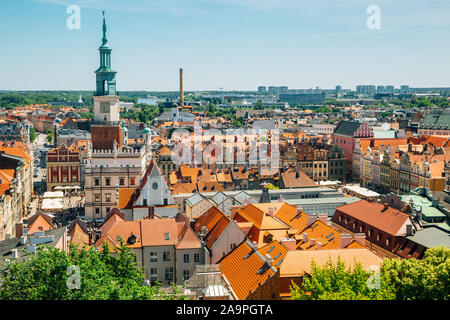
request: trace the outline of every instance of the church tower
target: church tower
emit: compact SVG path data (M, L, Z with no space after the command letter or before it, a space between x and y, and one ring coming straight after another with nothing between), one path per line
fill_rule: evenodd
M94 121L109 124L119 124L119 96L116 95L116 81L115 76L117 72L112 70L111 65L111 52L112 50L108 43L107 36L106 37L107 29L104 10L103 13L103 33L102 44L99 48L100 56L100 67L95 71L96 75L96 91L94 97Z

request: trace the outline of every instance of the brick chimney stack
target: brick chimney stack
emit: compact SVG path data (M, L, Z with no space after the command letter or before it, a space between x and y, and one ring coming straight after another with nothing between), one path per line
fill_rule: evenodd
M318 216L318 220L325 224L327 224L328 215L326 214L319 214Z
M312 225L315 221L316 223L317 217L316 215L315 215L307 215L307 225L308 227Z
M354 240L363 246L365 246L365 239L366 235L363 233L358 233L354 234Z
M348 246L352 241L352 235L350 234L346 234L344 233L340 235L340 248L344 248Z

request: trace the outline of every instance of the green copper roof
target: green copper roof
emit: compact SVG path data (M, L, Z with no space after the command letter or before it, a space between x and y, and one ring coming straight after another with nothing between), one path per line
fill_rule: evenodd
M432 202L425 197L423 197L419 195L414 195L408 194L410 195L402 195L401 198L402 201L408 203L411 199L413 202L414 206L419 207L419 205L422 209L422 214L427 218L446 218L446 215L437 208L432 206Z
M109 48L108 42L106 34L107 32L107 28L105 18L105 11L103 11L103 29L102 46L99 48Z
M443 113L428 113L424 118L421 124L420 123L420 128L427 129L433 129L437 130L442 129L446 130L450 129L450 114L442 112Z

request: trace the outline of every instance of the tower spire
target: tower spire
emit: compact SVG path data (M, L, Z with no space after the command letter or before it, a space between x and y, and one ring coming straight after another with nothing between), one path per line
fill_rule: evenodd
M106 35L107 29L105 17L105 11L102 11L103 15L103 32L102 45L103 45L107 44L107 40Z

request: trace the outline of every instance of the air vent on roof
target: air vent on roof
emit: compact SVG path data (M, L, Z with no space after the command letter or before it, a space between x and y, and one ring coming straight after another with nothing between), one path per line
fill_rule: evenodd
M275 259L277 259L281 254L281 252L277 254L274 258Z
M330 234L325 237L327 238L331 237L334 233L332 231Z
M269 253L274 249L274 246L271 246L269 250L266 252Z
M283 262L283 259L281 259L281 260L277 262L275 266L277 267L277 266Z

